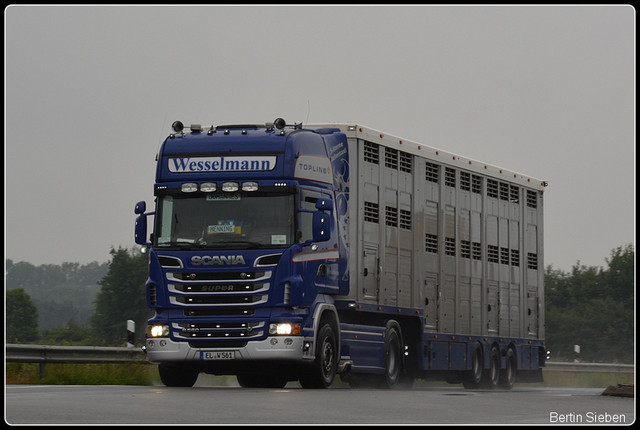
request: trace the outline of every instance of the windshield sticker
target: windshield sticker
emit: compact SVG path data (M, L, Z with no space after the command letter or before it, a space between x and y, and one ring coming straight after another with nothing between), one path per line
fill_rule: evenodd
M219 220L217 225L209 225L207 229L207 234L241 234L241 225L236 224L234 220L230 220L225 222Z
M271 238L271 244L274 245L285 245L286 243L286 235L272 235Z
M239 201L242 199L241 198L240 194L207 194L206 197L206 201Z

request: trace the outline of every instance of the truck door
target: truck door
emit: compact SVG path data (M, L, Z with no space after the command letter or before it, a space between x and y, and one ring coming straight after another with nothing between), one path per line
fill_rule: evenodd
M363 288L364 300L372 300L377 302L379 286L379 264L377 247L369 246L365 247L364 260L364 275Z
M527 324L527 335L531 337L537 338L538 334L538 304L537 289L528 289L527 298L527 308L526 312L527 314L526 318Z
M496 282L489 282L487 290L487 305L486 310L487 314L487 328L489 333L497 333L498 329L499 312L498 299L498 286Z
M437 314L438 310L437 306L438 302L437 297L438 293L437 278L437 274L428 272L425 274L424 299L424 307L425 329L432 330L436 330L437 328L438 315Z

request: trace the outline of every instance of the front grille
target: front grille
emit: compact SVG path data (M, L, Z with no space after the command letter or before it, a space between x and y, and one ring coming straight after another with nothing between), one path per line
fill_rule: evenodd
M183 312L184 316L189 317L198 317L221 316L250 316L255 314L255 308L234 308L232 309L185 309Z
M173 279L177 280L190 281L225 280L229 281L246 280L252 280L261 278L265 276L266 272L262 271L231 272L221 271L208 271L206 272L197 272L193 273L189 272L176 272L172 273Z
M269 284L257 283L252 284L207 284L199 285L177 284L172 287L177 291L188 293L208 293L241 292L248 292L257 291L264 288Z
M208 339L209 340L223 340L221 339L233 340L257 338L263 337L265 333L266 321L209 321L207 322L187 322L173 323L172 326L174 336L179 339L198 340Z
M262 302L266 300L266 296L260 295L249 296L241 295L227 295L225 296L197 296L193 297L187 296L182 296L172 297L172 302L188 305L211 305L234 304L248 304Z

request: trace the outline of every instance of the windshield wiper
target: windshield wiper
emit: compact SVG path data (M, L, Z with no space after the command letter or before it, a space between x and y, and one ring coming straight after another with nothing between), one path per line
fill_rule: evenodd
M264 246L264 245L259 242L240 240L222 240L224 241L219 241L213 242L209 245L215 247L218 245L222 245L225 247L229 247L226 245L246 245L247 248L260 248Z

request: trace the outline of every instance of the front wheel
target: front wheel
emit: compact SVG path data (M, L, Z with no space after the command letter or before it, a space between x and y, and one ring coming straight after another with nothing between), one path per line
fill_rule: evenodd
M330 324L325 324L320 330L317 338L314 362L310 368L304 370L299 377L300 384L305 388L329 388L332 384L337 370L338 352L338 347L334 331Z
M177 366L159 365L158 367L160 378L163 384L168 387L192 387L195 383L200 372L194 368L186 366Z

